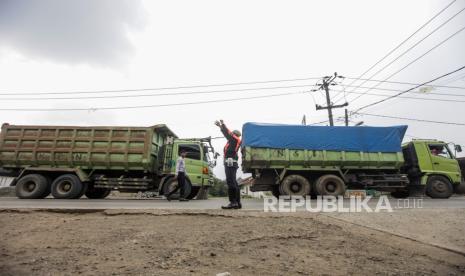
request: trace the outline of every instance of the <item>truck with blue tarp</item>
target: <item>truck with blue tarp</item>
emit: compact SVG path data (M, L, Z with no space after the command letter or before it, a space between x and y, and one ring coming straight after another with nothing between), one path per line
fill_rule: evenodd
M289 196L344 195L347 189L367 189L391 192L394 197L416 196L425 194L433 198L449 198L454 192L462 194L465 186L459 163L455 158L456 151L461 151L461 146L435 140L415 140L401 144L408 126L377 127L361 126L350 127L340 126L316 126L246 123L243 127L242 158L242 168L243 172L252 174L254 180L251 191L270 191L276 196L284 195Z

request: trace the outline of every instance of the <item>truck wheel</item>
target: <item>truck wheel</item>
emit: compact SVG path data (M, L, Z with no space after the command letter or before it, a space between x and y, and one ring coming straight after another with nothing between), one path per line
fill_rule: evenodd
M105 198L111 193L111 189L99 188L94 188L93 186L89 186L86 191L85 194L87 198L92 199L101 199Z
M71 174L66 174L60 176L53 181L51 188L51 192L54 198L59 199L74 199L78 197L84 188L82 183L79 178L75 175Z
M78 199L82 197L86 192L88 188L88 183L86 182L80 182L82 183L82 187L81 192L77 195L75 199Z
M282 195L295 196L306 196L310 194L311 188L310 182L304 177L300 175L287 175L281 183L279 188L281 188L279 190Z
M166 196L178 186L178 184L177 179L173 177L169 180L163 185L163 194ZM187 178L186 181L185 194L190 195L192 187L192 186L189 180ZM179 189L176 193L171 196L171 199L179 199L180 195L180 191Z
M272 195L279 199L280 194L280 190L278 186L274 185L276 186L272 186L271 191Z
M318 178L315 185L318 195L326 195L337 196L344 195L346 189L344 181L339 177L335 175L329 174L322 176Z
M190 199L191 199L195 198L198 194L200 190L200 187L198 186L192 186L190 194L185 198Z
M448 198L452 195L453 191L453 187L448 179L442 176L430 176L427 181L426 188L427 194L432 198Z
M50 181L46 177L39 174L29 174L19 179L16 185L16 196L21 199L34 199L45 198L50 192Z

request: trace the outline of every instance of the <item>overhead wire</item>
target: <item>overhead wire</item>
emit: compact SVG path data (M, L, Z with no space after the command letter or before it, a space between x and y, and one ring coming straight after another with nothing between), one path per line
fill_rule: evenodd
M13 96L23 95L27 96L42 95L47 95L84 94L107 93L117 93L136 92L147 91L170 90L188 89L201 88L216 87L227 86L234 86L256 84L276 83L283 82L314 80L321 79L318 77L311 77L307 78L284 79L276 80L259 81L245 82L227 83L213 84L182 86L165 87L145 88L126 89L104 90L99 90L77 91L71 91L49 92L21 92L5 93L0 91L0 96Z
M362 78L364 76L370 71L383 61L393 53L419 32L436 18L440 15L446 10L454 3L457 1L453 0L421 26L414 32L395 47L386 54L380 59L371 66L358 77L358 79ZM355 80L350 83L351 86L353 84L357 81ZM336 97L340 94L338 94L334 96ZM363 85L364 83L360 84Z
M448 96L455 97L465 97L465 94L447 93L426 92L416 91L411 91L407 93L413 94L430 95ZM376 88L372 90L387 91L398 92L402 92L405 91L400 89L386 88ZM359 87L363 89L366 88L371 88L369 87L363 86ZM344 92L343 90L334 90L332 91ZM350 94L352 93L356 94L358 93L352 92L346 92L346 93ZM390 95L385 95L388 96Z
M406 82L396 81L381 80L375 79L354 78L353 78L345 76L346 79L366 80L368 80L368 82L374 82L391 84L410 85L418 85L419 83ZM465 86L452 86L436 84L431 84L432 86L440 88L456 89L465 90ZM356 87L358 86L353 86Z
M0 108L0 111L43 111L50 112L73 111L88 111L111 110L138 109L153 108L175 106L182 106L213 103L230 102L246 100L256 99L277 97L291 95L303 94L305 92L290 92L288 93L271 94L260 96L242 97L225 99L211 100L200 101L190 102L172 103L166 104L146 105L126 106L99 107L79 108Z
M447 73L433 79L420 84L413 87L404 91L400 92L396 94L383 99L363 106L357 109L352 113L358 113L359 111L370 107L381 103L397 97L404 94L409 92L417 88L422 86L433 82L453 74L462 70L465 69L465 66L463 66L459 68Z
M319 79L320 78L299 78L283 80L274 80L236 83L187 86L164 87L152 88L105 90L76 91L46 92L28 92L0 93L0 96L15 96L15 98L0 97L0 100L4 100L35 99L33 98L17 98L17 96L28 96L51 95L62 95L85 94L114 93L139 92L144 91L172 90L181 89L189 89L205 87L227 86L232 85L237 85L252 84L265 83L284 82L299 81ZM228 92L235 92L268 89L303 87L312 86L311 84L305 85L280 86L274 87L265 87L243 88L224 90L203 91L191 92L193 91L183 92L164 93L133 95L135 94L121 96L122 97L135 96L133 97L153 96L185 95L190 94L202 94ZM408 85L416 85L418 83L369 79L348 77L345 77L346 79L359 80L371 82L395 84ZM431 84L432 86L440 88L458 89L465 90L465 87L459 86L452 86ZM40 99L78 99L78 97L43 97ZM90 97L84 96L83 99L113 97L115 98L120 96L101 96ZM344 86L353 87L357 87L349 84ZM358 87L361 88L369 88L367 87Z
M100 99L123 98L151 97L166 96L193 95L204 94L227 93L232 92L236 92L253 91L281 89L296 88L311 87L313 84L305 84L301 85L284 86L264 87L251 88L235 89L217 90L207 91L197 91L175 92L166 93L148 94L140 94L118 95L92 96L72 97L50 97L16 98L4 98L0 97L0 100L17 101L25 100L29 101L54 100L68 100L91 99Z
M465 26L464 26L454 33L427 51L404 66L400 69L393 73L388 76L388 77L384 79L387 80L404 70L408 67L434 50L464 30L465 30ZM367 92L379 86L381 84L379 83L366 91ZM364 95L360 95L355 98L351 100L352 103Z
M394 59L392 60L377 71L369 77L367 78L370 79L374 77L383 71L388 67L398 60L417 46L426 39L436 32L461 13L465 10L465 8L462 8L462 9L447 20L441 24L432 31L425 36L420 40L403 52ZM361 95L352 100L352 102L363 96L364 95ZM364 84L367 81L360 83L360 86ZM366 91L370 91L370 88L369 90Z
M428 120L424 119L412 118L396 116L384 115L368 113L362 113L358 112L357 114L364 116L368 116L385 118L398 119L411 121L422 122L430 123L443 124L450 125L465 126L465 123L453 122L444 121Z
M398 98L407 99L418 100L429 101L448 102L461 103L465 103L465 100L450 99L434 98L415 97L405 96L398 96ZM360 94L374 96L384 97L386 98L391 97L391 95L372 93L367 93L359 92L351 91L353 92L348 92L348 94L353 94L362 95ZM419 94L423 94L421 93L416 93ZM464 96L465 96L465 95L461 95Z

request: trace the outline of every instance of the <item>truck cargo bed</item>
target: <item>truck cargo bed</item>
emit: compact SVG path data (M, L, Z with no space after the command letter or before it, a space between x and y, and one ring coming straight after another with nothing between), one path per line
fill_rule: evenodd
M18 168L31 166L38 167L78 167L83 169L132 170L141 170L152 171L156 169L155 164L160 148L169 136L176 137L166 125L157 125L150 127L88 127L66 126L19 126L4 124L0 134L0 166L14 168Z
M370 169L397 170L403 165L404 161L403 156L401 152L393 153L387 152L362 152L340 151L312 150L299 150L283 149L261 148L245 147L243 150L242 165L245 172L250 172L254 169L264 168L311 169L311 167L327 167L336 166L342 169Z

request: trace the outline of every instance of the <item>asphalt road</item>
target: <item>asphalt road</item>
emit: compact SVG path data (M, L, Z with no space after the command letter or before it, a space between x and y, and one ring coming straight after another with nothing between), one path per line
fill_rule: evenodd
M169 202L163 199L132 199L110 198L99 200L82 199L76 200L61 200L50 198L33 200L29 200L13 198L0 198L0 209L21 209L25 208L42 209L180 209L209 210L218 209L223 205L227 203L227 198L214 198L206 200L193 200L186 202L173 201ZM465 208L465 196L459 196L446 199L436 199L424 198L421 200L417 198L404 199L400 200L396 199L389 199L391 207L394 209L427 208L431 209L436 208L455 208L453 209ZM264 199L243 199L243 210L264 210ZM377 199L372 199L368 202L368 206L374 209L377 203ZM312 200L311 204L315 209L316 205L316 200ZM348 206L350 200L344 200L344 205ZM305 210L303 206L296 209L299 210Z

